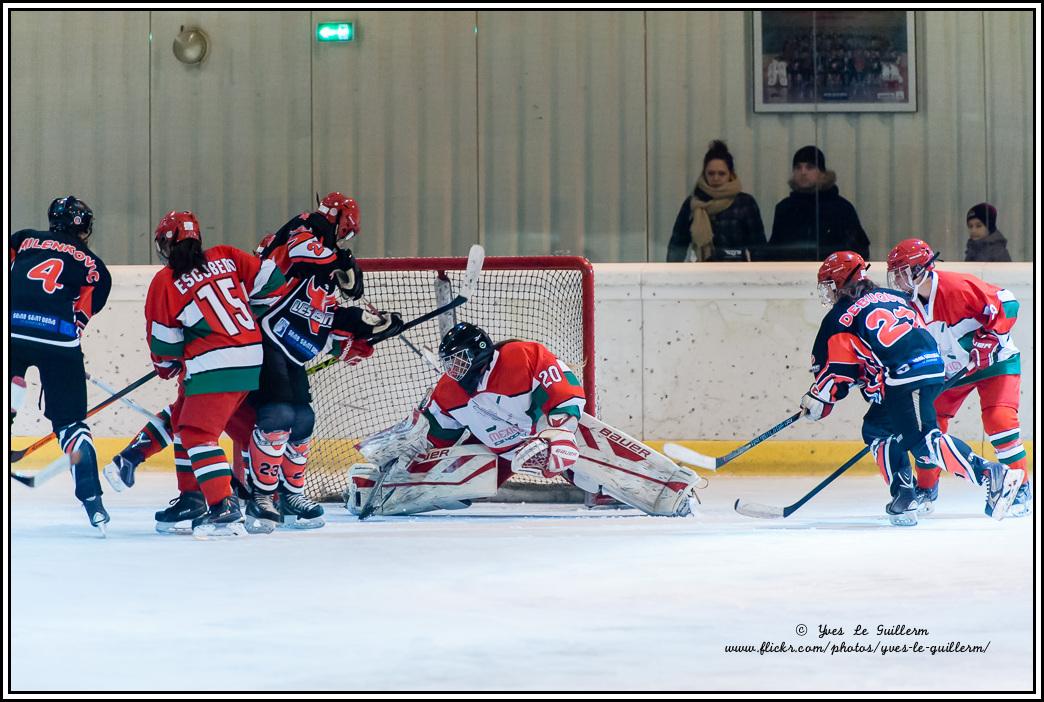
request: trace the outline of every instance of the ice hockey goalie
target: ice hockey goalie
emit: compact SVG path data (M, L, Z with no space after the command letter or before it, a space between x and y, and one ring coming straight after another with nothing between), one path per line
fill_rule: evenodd
M605 493L652 516L688 516L698 502L695 492L707 484L701 477L620 431L583 412L585 397L583 387L569 367L538 342L512 340L495 344L482 329L467 322L455 325L444 337L438 351L444 372L432 392L409 418L360 442L360 451L367 460L351 466L346 501L350 511L364 518L370 514L405 515L440 509L462 509L476 499L492 497L513 472L549 477L561 475L585 491Z

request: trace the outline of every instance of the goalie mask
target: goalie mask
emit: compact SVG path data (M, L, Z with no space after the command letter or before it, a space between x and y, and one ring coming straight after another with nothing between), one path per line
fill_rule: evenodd
M446 333L439 347L439 354L445 374L460 384L468 394L475 394L481 378L493 357L494 345L490 337L479 327L466 322L457 324Z

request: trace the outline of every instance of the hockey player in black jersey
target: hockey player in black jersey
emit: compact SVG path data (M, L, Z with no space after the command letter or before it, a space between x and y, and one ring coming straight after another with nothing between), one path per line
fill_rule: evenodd
M919 467L943 468L987 489L986 515L1002 520L1022 481L1022 473L976 455L966 443L939 431L933 404L944 384L944 365L933 337L921 325L902 292L877 287L864 273L868 266L857 253L846 251L830 255L819 268L818 285L821 300L832 308L822 322L812 350L813 384L800 402L806 418L815 421L828 415L836 402L844 398L854 384L872 405L864 417L863 434L890 489L892 499L885 508L892 524L909 527L917 523L916 489L908 456L911 451Z
M359 229L359 207L353 199L334 191L320 201L318 211L298 215L260 243L257 252L261 258L274 260L288 281L278 292L278 298L259 318L263 338L264 358L259 389L251 394L248 401L257 410L256 424L249 443L251 500L247 504L247 530L257 533L270 531L279 523L297 528L322 527L323 508L304 495L305 472L315 419L305 365L319 354L329 353L353 365L372 354L371 341L396 334L403 321L397 314L373 314L360 308L338 304L338 292L344 300L359 300L363 293L363 275L347 244Z
M103 532L109 517L102 503L96 455L90 430L86 423L86 379L80 337L88 321L105 306L111 287L110 275L101 259L89 249L87 243L92 233L93 211L74 195L54 200L48 210L49 227L47 231L24 229L13 234L9 240L10 278L10 364L9 377L12 387L24 386L24 376L28 367L37 366L43 388L45 412L64 452L79 458L72 466L75 482L75 495L83 503L91 523ZM12 415L19 409L11 406Z

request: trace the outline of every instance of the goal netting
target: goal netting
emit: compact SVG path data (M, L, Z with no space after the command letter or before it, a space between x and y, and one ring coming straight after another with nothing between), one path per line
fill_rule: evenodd
M483 327L495 342L515 338L541 342L582 377L588 399L587 412L594 414L595 399L593 337L593 272L590 263L582 257L551 256L543 257L486 257L477 287L468 302L455 310L456 321L467 321ZM375 346L374 356L353 367L342 363L320 370L310 377L316 420L306 485L308 496L320 501L342 501L350 466L362 460L354 445L361 439L406 417L438 379L438 374L401 340L392 338ZM455 296L466 264L466 258L403 258L399 259L360 259L365 276L365 300L382 310L399 312L406 322L438 307L436 279L448 279ZM575 497L577 491L560 478L550 481L515 475L504 485L498 498L555 501ZM439 323L434 320L404 333L413 345L437 349L440 340Z

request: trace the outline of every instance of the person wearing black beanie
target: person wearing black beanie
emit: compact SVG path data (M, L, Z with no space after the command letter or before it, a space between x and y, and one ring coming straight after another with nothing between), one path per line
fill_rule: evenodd
M834 252L849 250L869 259L870 242L853 205L839 194L835 172L827 170L824 152L812 144L796 150L792 162L791 194L776 205L771 237L763 257L770 260L793 261L821 261Z
M1006 237L996 228L997 214L997 209L991 204L984 202L971 207L966 216L969 238L966 248L965 261L970 262L1008 262L1012 260L1006 246Z

